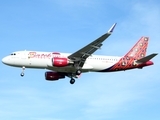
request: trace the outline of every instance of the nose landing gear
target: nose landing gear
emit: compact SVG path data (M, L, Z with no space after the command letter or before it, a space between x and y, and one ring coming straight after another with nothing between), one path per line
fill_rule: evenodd
M24 72L25 68L23 65L22 70L22 71L20 75L23 77L24 76Z

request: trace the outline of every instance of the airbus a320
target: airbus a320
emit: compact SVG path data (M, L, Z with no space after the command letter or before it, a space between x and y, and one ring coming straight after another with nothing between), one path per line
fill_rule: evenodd
M147 56L146 55L147 46L148 46L149 37L141 37L140 39L127 54L121 57L113 56L111 56L93 55L94 52L102 47L104 41L112 34L114 29L116 25L116 22L108 31L108 32L92 42L79 50L71 54L70 53L50 52L28 51L20 51L14 52L8 56L4 57L2 60L3 63L10 66L18 67L22 68L21 76L25 76L24 75L25 68L46 69L50 70L45 72L45 79L51 81L53 81L65 78L66 76L70 78L70 83L73 84L75 83L75 78L79 78L80 75L85 72L106 72L123 71L131 69L140 68L142 68L148 66L153 65L153 61L149 61L158 54L154 53Z

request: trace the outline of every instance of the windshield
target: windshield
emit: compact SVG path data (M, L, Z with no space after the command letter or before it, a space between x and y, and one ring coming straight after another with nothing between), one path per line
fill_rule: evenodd
M9 54L12 55L16 55L16 53L11 53L13 54Z

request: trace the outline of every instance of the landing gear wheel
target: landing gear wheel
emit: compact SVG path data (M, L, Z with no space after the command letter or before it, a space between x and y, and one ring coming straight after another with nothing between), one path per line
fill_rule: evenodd
M23 77L24 75L25 66L23 66L22 69L22 71L20 75Z
M24 73L19 74L23 77L24 75Z
M80 75L81 74L81 70L77 70L76 73L76 75Z
M70 84L74 84L75 83L75 79L72 78L70 81Z

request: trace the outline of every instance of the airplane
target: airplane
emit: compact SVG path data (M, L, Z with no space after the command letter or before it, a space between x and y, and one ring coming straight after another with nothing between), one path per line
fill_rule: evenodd
M7 56L2 59L2 62L7 65L15 67L21 67L22 69L21 76L25 76L24 75L25 68L45 69L50 70L45 72L45 79L50 81L54 81L68 77L70 78L70 84L74 84L75 82L75 78L79 78L81 74L81 73L90 72L106 72L123 71L137 68L141 68L155 64L150 60L158 54L154 53L147 56L146 55L147 46L148 46L149 37L141 37L140 39L127 54L121 57L113 56L111 56L93 55L94 52L102 47L104 41L112 34L114 29L116 25L116 23L114 23L107 33L106 33L100 37L79 50L71 54L70 53L50 52L28 51L20 51L14 52L8 56Z

